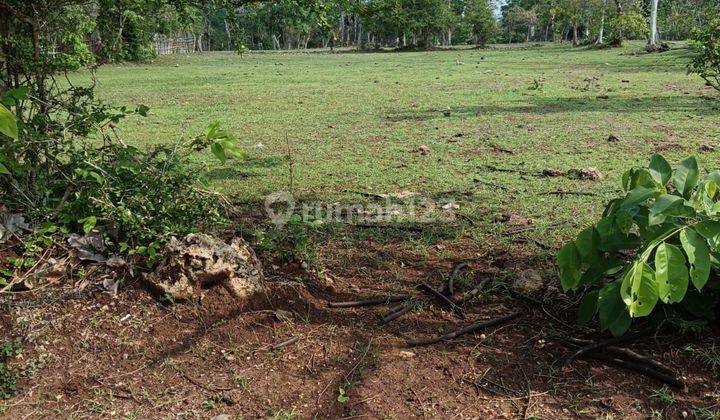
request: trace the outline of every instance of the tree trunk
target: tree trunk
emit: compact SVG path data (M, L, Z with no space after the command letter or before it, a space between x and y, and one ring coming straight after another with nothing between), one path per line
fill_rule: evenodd
M230 29L227 20L224 20L224 24L227 37L227 43L228 41L227 48L228 50L232 50L233 48L232 38Z
M657 47L657 43L659 39L657 28L657 13L659 0L652 0L651 19L650 25L651 29L649 43L649 48L654 51Z
M577 46L578 44L578 27L577 22L573 22L573 46Z
M340 15L340 19L339 38L340 44L342 47L345 43L346 30L345 29L345 13L343 10Z
M603 42L604 33L605 15L605 8L607 1L608 0L605 0L603 4L603 8L601 18L600 26L597 40L596 41L596 45L601 45Z

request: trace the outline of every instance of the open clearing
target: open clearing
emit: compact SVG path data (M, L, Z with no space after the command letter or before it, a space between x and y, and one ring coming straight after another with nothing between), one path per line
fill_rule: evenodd
M253 239L252 226L267 226L260 203L269 192L289 190L289 164L292 160L292 192L300 202L373 202L372 194L412 191L439 200L456 199L461 216L452 222L411 229L324 225L312 233L312 243L304 250L312 269L304 270L300 264L265 261L272 288L267 300L240 309L224 291L213 290L195 304L163 306L133 286L114 299L98 291L91 303L71 299L10 300L8 314L0 316L2 331L21 330L33 346L22 353L27 366L16 397L0 408L7 417L206 418L225 413L244 418L553 418L586 417L645 418L659 414L672 418L713 414L718 405L717 360L702 351L709 343L670 343L667 336L646 340L641 350L682 373L689 390L670 390L639 374L580 359L567 370L559 365L568 348L548 339L558 332L571 333L575 303L558 292L552 256L561 243L598 216L626 168L660 150L671 162L696 153L701 166L716 167L720 151L699 151L701 144L716 145L720 133L718 98L695 77L685 75L686 49L678 48L663 54L638 54L640 43L622 49L588 50L552 45L398 54L256 53L242 57L222 53L158 58L153 65L102 66L98 76L103 98L118 103L144 103L152 108L149 118L126 121L120 128L126 140L139 145L150 145L197 133L212 119L240 137L248 158L209 168L208 181L237 201L244 203L254 217L231 227ZM466 323L437 305L428 305L392 323L381 325L378 318L387 308L328 309L327 302L414 292L417 282L442 285L455 264L466 259L471 263L457 283L463 289L484 278L489 281L480 298L464 307L470 321L521 311L517 319L449 343L411 349L403 348L404 340L435 335ZM532 302L505 292L516 278L538 277L542 284ZM605 176L598 180L540 176L543 169L567 169L595 167ZM270 347L291 337L298 341L275 351ZM594 194L552 195L559 191ZM414 152L424 144L430 152Z

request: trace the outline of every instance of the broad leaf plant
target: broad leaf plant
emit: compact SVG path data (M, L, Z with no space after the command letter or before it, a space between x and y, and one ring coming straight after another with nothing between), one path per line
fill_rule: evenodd
M563 247L557 254L561 283L564 291L585 292L579 306L579 324L585 324L597 316L601 327L616 336L624 334L629 328L633 318L647 317L661 305L681 304L684 309L696 315L711 316L714 301L707 290L716 286L710 279L720 263L720 170L702 176L695 157L684 159L675 170L661 155L653 155L647 167L632 168L622 175L623 196L610 201L598 222L580 232L576 239Z

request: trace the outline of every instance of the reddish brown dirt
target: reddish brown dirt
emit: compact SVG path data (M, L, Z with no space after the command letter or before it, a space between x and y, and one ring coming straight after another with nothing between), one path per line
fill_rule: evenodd
M434 247L422 258L407 256L405 246L366 242L363 252L336 244L332 260L322 260L323 275L306 273L294 265L269 270L270 293L251 305L240 306L221 289L209 290L200 302L162 306L137 286L126 287L116 299L99 292L54 301L52 291L10 298L0 314L3 339L23 338L23 352L10 365L22 373L16 396L0 404L0 418L210 418L224 413L237 418L591 418L608 415L617 418L646 418L656 411L671 419L717 404L718 386L712 373L682 350L686 340L671 342L664 337L633 347L677 369L687 378L688 392L673 391L676 401L669 405L649 396L663 385L636 373L579 360L568 370L560 370L558 361L567 351L548 338L564 328L544 312L571 323L574 314L561 309L550 288L537 296L548 301L546 309L511 297L503 288L504 279L532 262L517 251L491 257L478 246L458 241ZM472 283L484 275L495 279L489 291L466 307L467 322L433 304L383 326L378 319L388 306L348 309L328 309L326 301L343 301L368 296L414 293L418 281L441 285L454 263L439 259L448 253L482 261L473 263L467 279ZM410 349L404 347L405 339L436 335L478 319L495 317L516 310L524 311L519 319L446 343ZM296 337L296 342L273 352L271 345Z

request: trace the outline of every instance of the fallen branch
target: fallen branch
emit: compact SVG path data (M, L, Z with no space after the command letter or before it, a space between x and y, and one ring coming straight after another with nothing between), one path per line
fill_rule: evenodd
M281 349L296 342L297 338L296 337L292 337L292 338L274 345L270 346L270 350L272 351L276 351Z
M398 310L390 312L384 316L380 321L384 324L390 322L398 318L411 311L415 308L415 304L405 304Z
M343 308L358 307L380 305L388 303L400 302L408 299L408 295L404 295L400 296L380 297L356 301L334 302L328 302L328 306L331 308Z
M584 191L570 191L556 190L558 191L544 192L537 194L540 195L556 195L563 196L567 195L588 196L599 196L600 194L594 192Z
M190 376L183 371L179 371L182 377L186 379L189 382L198 387L207 391L214 392L230 391L235 388L231 387L218 387L211 385L206 385Z
M634 362L647 364L658 370L671 374L675 374L673 370L667 366L649 357L639 354L628 348L612 346L607 346L602 348L602 349L615 354L621 356ZM593 343L593 341L589 340L573 338L568 338L567 341L574 344L581 345L587 345Z
M621 343L625 343L634 341L648 335L649 331L643 331L618 337L614 337L606 340L589 343L569 355L563 362L564 367L568 366L577 358L589 352L609 346Z
M509 189L508 187L498 184L492 182L479 179L472 180L476 183L478 183L495 188L496 188L500 189L504 191L508 191Z
M485 165L484 170L488 172L500 172L513 173L517 173L525 175L534 175L539 176L539 173L535 172L532 172L520 169L512 168L501 168L491 165Z
M454 293L454 280L462 269L466 267L469 264L466 262L461 262L456 265L452 271L448 279L448 281L446 289L447 292L451 297Z
M479 321L475 323L438 337L409 341L405 344L409 347L414 347L434 344L440 342L453 340L463 335L485 328L497 325L504 322L511 320L519 316L521 312L515 312L501 317Z
M459 307L445 295L439 291L423 282L424 283L420 283L418 287L426 291L430 294L435 297L439 300L444 303L456 314L463 319L467 318L464 313L460 307Z
M606 363L616 365L640 373L676 388L684 388L684 383L673 375L657 371L649 366L639 364L624 360L611 356L595 352L583 354L583 357L598 360Z
M538 193L538 195L555 195L562 196L566 195L589 196L600 196L604 194L621 192L617 189L609 189L607 190L601 190L596 192L586 191L571 191L559 190L547 192Z

